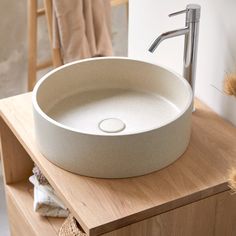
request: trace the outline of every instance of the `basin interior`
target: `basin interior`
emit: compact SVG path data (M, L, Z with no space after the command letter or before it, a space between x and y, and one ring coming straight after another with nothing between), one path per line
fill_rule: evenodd
M175 119L187 108L191 94L188 84L184 80L180 79L174 74L161 67L147 63L134 60L117 58L101 58L101 59L78 62L57 70L49 74L41 83L37 93L37 101L42 112L46 114L48 118L67 128L83 133L97 135L116 135L131 134L155 129L168 123Z

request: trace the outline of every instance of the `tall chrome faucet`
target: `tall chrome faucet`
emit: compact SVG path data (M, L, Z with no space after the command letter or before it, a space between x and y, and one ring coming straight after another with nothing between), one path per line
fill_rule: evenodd
M183 75L184 77L190 84L194 93L195 86L196 68L197 50L198 44L199 24L201 8L199 5L195 4L191 4L187 5L186 9L181 11L170 14L169 17L175 16L184 13L186 13L186 21L185 28L175 30L166 32L162 34L154 41L149 49L149 51L153 53L161 42L166 39L178 36L185 35L184 59L183 68Z

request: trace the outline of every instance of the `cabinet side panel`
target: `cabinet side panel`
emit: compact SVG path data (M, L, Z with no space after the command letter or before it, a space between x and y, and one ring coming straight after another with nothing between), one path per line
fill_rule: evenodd
M5 123L1 117L0 118L0 124L1 146L1 153L3 164L4 177L6 184L9 184L21 181L27 179L32 173L33 163L31 159L28 154L22 146L9 128Z

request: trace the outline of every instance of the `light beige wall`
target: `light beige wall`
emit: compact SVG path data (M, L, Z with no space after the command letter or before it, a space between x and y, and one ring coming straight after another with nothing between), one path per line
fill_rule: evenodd
M0 3L0 58L0 98L6 97L22 93L26 91L27 73L27 1L25 0L12 1L6 0L1 0ZM42 27L46 23L40 20L39 25L39 46L40 44L39 56L42 58L47 57L48 53L48 40L46 32L46 27Z
M14 1L4 0L0 0L0 98L2 98L26 92L27 84L27 0L20 0ZM118 7L113 9L112 13L113 19L113 42L114 50L116 55L127 55L127 28L125 7ZM39 47L38 54L40 59L46 59L50 56L46 22L44 16L39 20L38 31ZM38 78L42 76L47 70L39 73ZM43 1L39 1L39 3Z
M0 16L1 14L0 27L1 32L0 35L0 82L0 97L4 97L9 95L17 93L17 90L23 90L24 87L23 80L19 78L26 76L26 64L24 63L26 60L26 53L25 37L26 31L25 27L26 23L25 8L23 1L14 1L14 2L6 0L1 0L0 7Z

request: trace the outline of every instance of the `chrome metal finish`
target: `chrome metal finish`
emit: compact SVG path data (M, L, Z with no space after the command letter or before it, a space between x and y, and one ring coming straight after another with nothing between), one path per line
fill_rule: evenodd
M153 53L162 41L166 39L175 37L183 35L185 35L184 57L183 70L183 75L190 84L192 87L194 93L195 87L196 68L197 50L198 42L199 28L199 24L201 8L200 5L194 4L188 4L185 10L180 11L170 14L169 17L175 16L181 14L186 13L186 19L185 28L175 30L166 32L162 34L157 38L155 40L152 44L149 49L149 51Z
M189 34L189 29L187 26L186 28L180 29L175 30L166 32L162 34L156 39L155 40L152 44L149 49L149 51L153 53L159 45L160 43L166 39L175 37L187 34L188 32Z
M178 15L185 13L187 13L187 9L180 11L169 14L169 18L170 17Z

